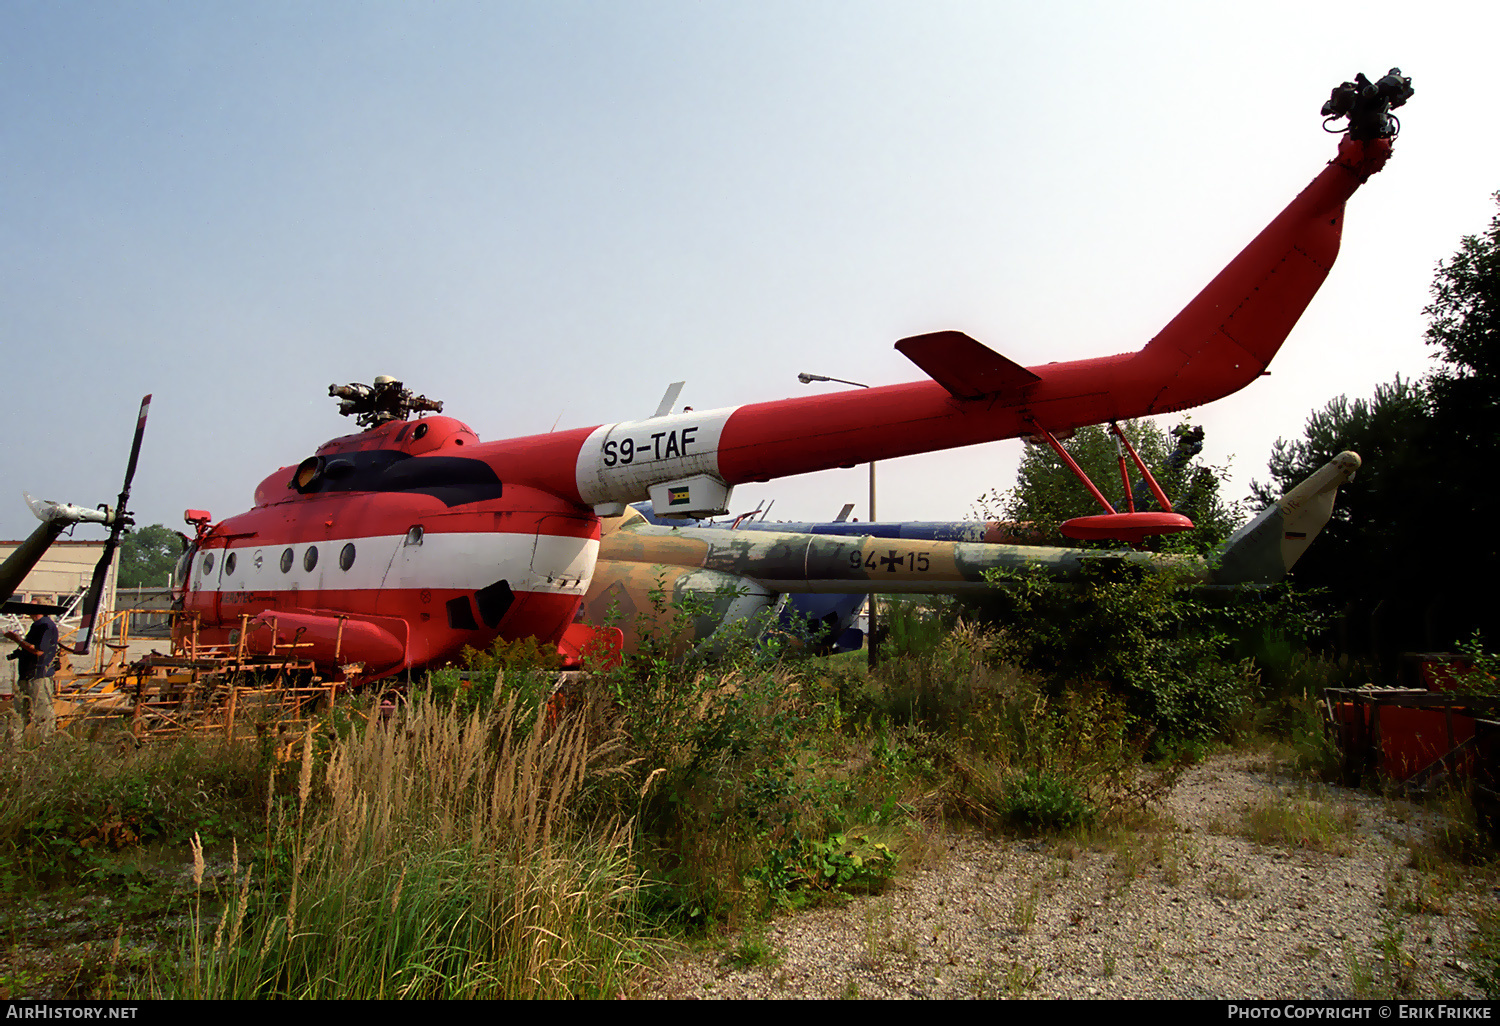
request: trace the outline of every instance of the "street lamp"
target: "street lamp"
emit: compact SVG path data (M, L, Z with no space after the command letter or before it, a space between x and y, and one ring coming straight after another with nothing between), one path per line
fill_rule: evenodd
M878 662L877 623L877 598L875 592L867 594L868 623L867 650L869 668L874 669ZM862 388L870 388L868 384L840 378L800 372L797 379L804 384L815 382L834 382ZM876 520L876 462L872 460L869 464L869 487L868 520L873 524Z

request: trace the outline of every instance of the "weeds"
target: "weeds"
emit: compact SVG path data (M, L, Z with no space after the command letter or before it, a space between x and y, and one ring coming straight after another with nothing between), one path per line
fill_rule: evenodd
M1466 975L1483 993L1488 1000L1500 999L1500 911L1492 906L1477 910L1475 916L1475 931L1468 943L1469 964L1466 969Z
M867 906L865 910L865 921L863 935L863 949L858 963L860 967L868 971L879 971L884 965L884 952L887 939L892 935L893 929L891 920L892 910L890 904L884 903L879 906Z
M1163 882L1169 886L1176 887L1183 881L1183 858L1188 854L1187 845L1174 834L1158 833L1153 837L1151 855L1160 868Z
M1036 987L1042 971L1019 961L1012 961L1002 970L988 969L972 980L971 987L976 997L986 1001L1001 998L1020 1000Z
M1352 808L1337 810L1307 795L1287 795L1257 803L1244 810L1240 825L1243 834L1258 843L1304 849L1346 856L1352 849L1350 838L1357 823L1357 816Z
M1387 920L1377 941L1375 958L1368 962L1358 958L1352 945L1346 946L1345 959L1353 994L1356 999L1390 1000L1420 996L1421 975L1416 961L1405 949L1405 931L1396 922Z
M1097 813L1085 800L1074 782L1051 774L1029 771L1006 782L1002 797L1001 811L1006 822L1024 830L1062 830L1089 824Z
M1253 892L1240 875L1232 870L1223 870L1208 881L1206 889L1213 896L1234 901L1243 900L1251 896Z
M47 883L62 883L97 874L118 879L122 891L143 883L117 855L156 843L183 846L196 832L216 842L254 821L261 754L253 748L187 739L169 746L119 749L78 742L63 734L53 744L29 750L12 750L0 754L0 854L10 870Z
M736 945L729 951L726 957L727 962L739 970L755 967L770 968L780 963L781 957L760 929L743 934Z
M1481 826L1469 785L1463 787L1443 789L1429 800L1429 806L1437 817L1437 825L1422 839L1414 842L1411 847L1411 866L1420 869L1435 869L1451 864L1477 866L1493 862L1498 855L1493 836Z
M1017 932L1021 934L1029 934L1035 925L1039 908L1041 895L1039 887L1034 885L1016 898L1012 911L1011 921Z

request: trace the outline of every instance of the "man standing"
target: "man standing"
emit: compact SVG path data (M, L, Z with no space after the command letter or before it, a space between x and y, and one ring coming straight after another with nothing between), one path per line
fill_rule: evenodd
M33 623L24 639L11 630L5 636L19 645L18 691L15 697L15 710L20 716L24 725L35 723L39 740L47 741L55 725L53 706L53 675L57 661L59 636L56 624L45 614L31 613Z

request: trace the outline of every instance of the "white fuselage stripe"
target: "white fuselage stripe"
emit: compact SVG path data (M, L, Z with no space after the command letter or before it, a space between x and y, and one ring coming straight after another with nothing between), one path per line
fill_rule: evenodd
M478 590L505 579L513 590L582 595L587 589L599 550L598 540L542 534L464 533L428 533L411 543L406 535L371 536L282 545L246 545L200 552L195 557L190 586L193 591L234 592L408 589ZM346 545L354 545L354 559L348 570L340 569L340 557ZM309 549L317 549L316 563L309 571L304 560ZM290 569L282 572L283 552L291 550ZM234 568L226 572L229 555L234 555Z

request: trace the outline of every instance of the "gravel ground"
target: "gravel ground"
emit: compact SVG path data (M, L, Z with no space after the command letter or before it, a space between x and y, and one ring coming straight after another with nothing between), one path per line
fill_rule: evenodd
M683 953L639 995L662 998L875 998L1344 999L1356 997L1481 997L1462 971L1473 903L1496 900L1495 882L1420 872L1409 867L1411 845L1421 841L1433 818L1410 804L1338 788L1314 789L1269 775L1262 757L1228 753L1189 770L1166 800L1156 827L1087 849L1063 842L990 839L968 831L938 838L941 853L924 868L902 873L883 894L853 899L847 906L786 915L759 929L770 953L756 965L737 969L726 954L744 938L729 938L720 950ZM1244 811L1260 805L1312 801L1338 823L1332 852L1258 844L1244 836Z

